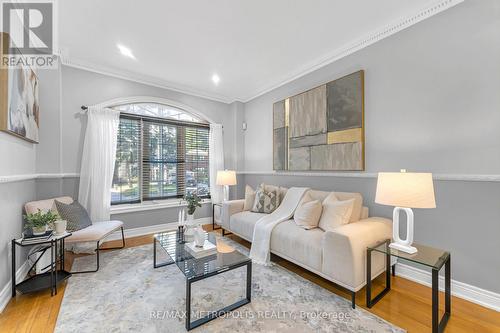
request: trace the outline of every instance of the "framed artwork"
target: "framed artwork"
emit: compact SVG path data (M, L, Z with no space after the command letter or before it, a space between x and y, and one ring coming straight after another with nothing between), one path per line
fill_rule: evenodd
M4 131L11 134L34 143L39 143L39 121L40 117L39 102L39 81L37 75L30 66L20 65L16 67L10 66L9 67L3 66L0 69L0 130ZM8 35L5 33L1 33L1 47L2 55L6 53L9 43Z
M308 171L361 171L365 169L364 160L364 71L361 70L302 93L274 103L273 108L273 170Z

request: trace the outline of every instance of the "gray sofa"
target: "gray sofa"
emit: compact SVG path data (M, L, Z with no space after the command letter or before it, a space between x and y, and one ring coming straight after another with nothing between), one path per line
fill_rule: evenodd
M374 217L368 217L368 208L363 206L363 197L358 193L334 192L339 200L355 199L353 212L349 223L338 228L333 231L324 231L319 228L308 230L298 227L292 219L279 224L273 230L271 238L271 252L343 287L351 292L353 308L355 304L355 293L361 289L366 283L366 248L384 240L392 238L392 223L389 219ZM246 240L252 241L255 224L264 214L244 210L244 200L234 200L223 203L220 222L223 229L229 231ZM372 257L372 279L384 271L385 267L384 255L375 252ZM330 192L310 190L310 197L322 201Z

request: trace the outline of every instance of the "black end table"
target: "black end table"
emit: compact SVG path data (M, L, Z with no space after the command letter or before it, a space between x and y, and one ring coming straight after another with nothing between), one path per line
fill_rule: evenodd
M212 206L212 229L215 230L221 229L221 227L219 223L216 224L219 225L219 228L215 228L216 221L215 220L215 208L216 206L219 207L220 210L222 210L222 203L213 203ZM222 211L220 211L219 214L219 218L221 217Z
M391 288L390 279L390 257L392 256L430 268L432 272L432 332L435 333L443 332L449 319L451 312L451 266L451 256L449 252L442 250L418 244L411 244L419 251L413 254L409 254L389 247L391 240L389 239L367 248L366 271L366 277L367 281L366 290L366 304L369 309L378 302L383 296L389 292ZM371 294L372 283L371 278L371 256L373 251L386 254L386 285L384 289L372 299ZM444 266L445 268L445 312L441 319L439 319L439 271Z
M11 241L12 251L12 297L16 297L16 290L23 294L34 292L45 289L51 288L51 296L56 295L57 293L57 285L64 281L72 275L64 269L65 238L69 237L71 234L69 231L64 234L60 235L53 234L50 238L44 240L27 242L23 242L23 239L14 239ZM28 272L32 271L40 259L46 251L50 251L51 258L50 271L45 272L40 274L36 274L19 283L16 283L16 246L23 247L41 245L46 247L41 250L42 253L30 268Z

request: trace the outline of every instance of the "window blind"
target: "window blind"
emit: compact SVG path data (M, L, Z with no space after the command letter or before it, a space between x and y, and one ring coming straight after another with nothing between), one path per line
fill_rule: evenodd
M141 135L141 124L140 120L125 117L121 117L118 130L117 147L111 199L111 203L131 203L140 201L140 157L141 153L140 149Z
M187 192L195 192L201 197L209 197L209 127L205 124L196 124L188 122L166 120L147 117L133 117L121 116L118 136L117 159L113 184L112 204L183 197ZM130 145L134 147L132 155ZM128 173L122 170L134 170ZM127 160L125 156L131 156Z

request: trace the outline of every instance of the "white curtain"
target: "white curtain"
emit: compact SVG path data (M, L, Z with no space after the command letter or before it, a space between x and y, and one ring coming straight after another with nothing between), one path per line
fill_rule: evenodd
M222 202L223 198L223 190L222 186L216 186L217 171L224 170L224 159L223 136L223 128L221 124L210 124L209 145L209 159L210 181L210 190L212 202L217 203Z
M79 193L78 200L87 210L92 221L96 222L109 220L110 214L111 189L116 155L117 137L119 122L119 112L107 108L97 107L89 107L87 113L88 119L84 142L80 175Z

